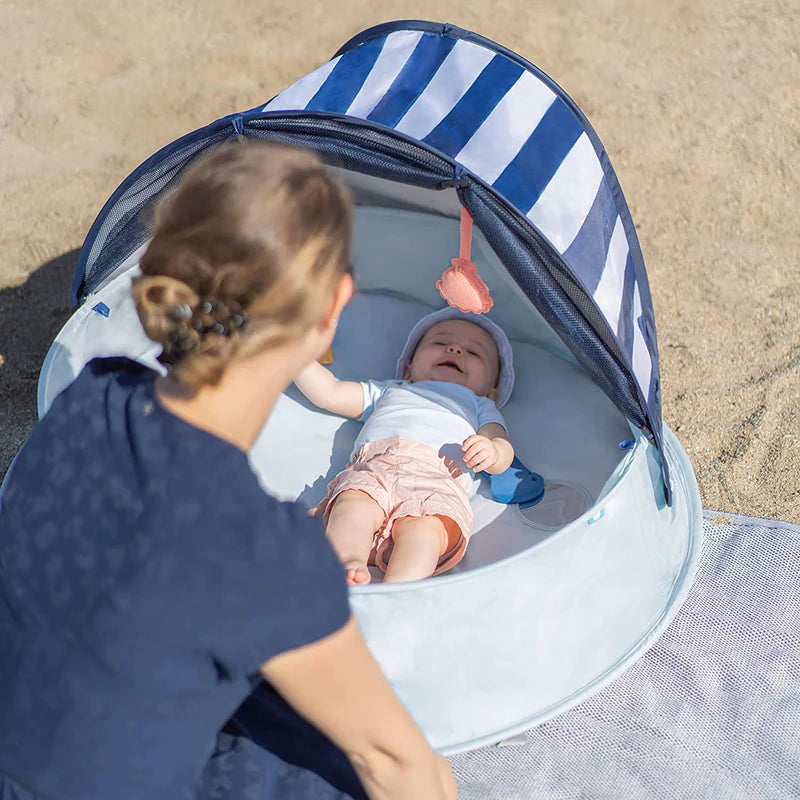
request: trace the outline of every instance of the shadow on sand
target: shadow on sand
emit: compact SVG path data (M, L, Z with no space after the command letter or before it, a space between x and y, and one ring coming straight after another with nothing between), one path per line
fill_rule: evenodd
M4 475L15 454L37 421L37 388L39 372L50 345L70 315L71 282L80 250L74 249L49 261L33 271L22 285L0 290L0 354L4 360L0 368L0 480Z

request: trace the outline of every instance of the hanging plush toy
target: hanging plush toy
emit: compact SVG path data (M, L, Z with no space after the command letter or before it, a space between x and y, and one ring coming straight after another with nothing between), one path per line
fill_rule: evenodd
M487 286L477 273L477 268L470 258L472 231L472 218L462 205L461 214L460 241L459 256L451 260L451 266L446 269L435 285L441 295L448 304L464 312L470 312L478 314L485 313L491 309L494 304Z
M488 312L494 305L487 286L477 273L477 266L471 261L472 217L462 205L461 216L459 256L451 260L451 266L446 269L435 285L443 298L449 305L463 312L479 314ZM544 482L541 476L529 470L515 457L513 463L505 472L495 475L489 475L493 500L507 504L519 504L523 509L537 504L544 496Z
M441 277L435 284L443 299L451 306L465 312L480 314L488 312L494 305L487 286L477 273L477 266L471 261L472 217L462 205L461 215L459 256L451 260L451 266L445 269ZM329 349L318 361L325 366L333 363L333 350Z

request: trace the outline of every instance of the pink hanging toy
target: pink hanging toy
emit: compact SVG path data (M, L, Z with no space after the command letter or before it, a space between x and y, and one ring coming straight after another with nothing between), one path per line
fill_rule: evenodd
M487 286L477 273L477 267L470 259L472 231L472 218L462 205L461 214L459 257L451 259L451 266L445 269L440 280L435 284L442 297L449 305L457 308L463 312L470 312L478 314L485 313L491 309L494 304Z

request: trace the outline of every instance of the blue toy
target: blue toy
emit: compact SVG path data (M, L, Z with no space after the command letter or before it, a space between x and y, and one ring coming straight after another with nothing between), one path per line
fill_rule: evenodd
M506 504L517 504L522 508L528 508L538 503L544 495L544 480L540 475L526 468L516 456L508 469L501 473L488 476L491 486L492 499L498 502Z

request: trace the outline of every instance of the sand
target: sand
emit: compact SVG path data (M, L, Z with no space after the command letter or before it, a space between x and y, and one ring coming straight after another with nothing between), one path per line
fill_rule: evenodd
M165 143L222 115L255 106L324 61L351 35L373 24L392 19L419 18L447 21L479 32L519 52L552 76L583 108L606 147L631 207L649 272L659 335L665 421L677 432L696 470L704 507L800 523L800 266L798 262L798 207L800 75L800 11L790 0L700 0L662 3L628 0L449 2L275 2L264 0L124 2L0 0L0 317L0 476L35 423L37 376L47 348L68 315L71 276L84 235L108 196L134 167Z

